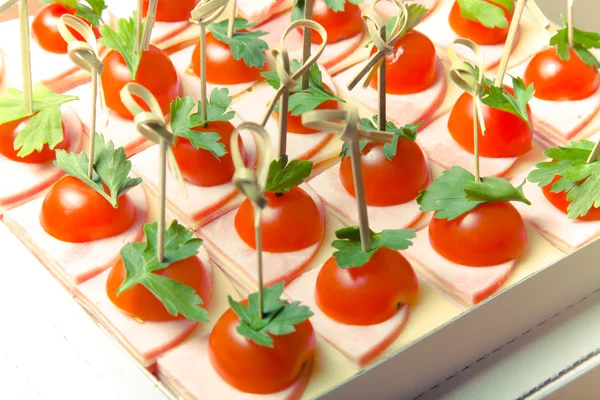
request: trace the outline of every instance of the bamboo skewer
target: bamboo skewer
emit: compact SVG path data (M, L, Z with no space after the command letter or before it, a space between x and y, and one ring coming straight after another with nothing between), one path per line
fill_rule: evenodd
M513 47L524 9L526 0L517 0L512 20L509 29L503 52L498 69L498 71L493 85L497 87L502 87L504 78L508 65L509 60Z

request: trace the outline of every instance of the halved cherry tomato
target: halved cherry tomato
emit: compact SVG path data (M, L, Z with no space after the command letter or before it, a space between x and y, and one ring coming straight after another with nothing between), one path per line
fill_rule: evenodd
M558 56L554 47L552 47L541 51L535 55L528 65L524 75L524 80L527 85L533 83L535 88L535 97L545 100L555 101L568 100L581 100L589 97L595 93L600 86L600 75L595 67L585 64L577 54L569 48L570 60L563 60Z
M231 156L230 146L231 134L235 128L229 121L216 121L210 123L205 127L197 127L192 129L201 132L217 132L221 137L220 141L224 144L227 152L224 156L218 158L208 151L194 148L188 139L179 136L172 148L179 167L185 180L195 185L206 187L215 186L230 182L235 170ZM243 160L247 159L242 139L240 137L239 147Z
M171 60L163 51L151 45L148 51L144 51L137 72L135 82L147 88L156 98L164 114L168 114L171 101L183 95L182 85L177 72ZM128 83L132 81L130 73L121 54L113 50L104 59L105 68L101 78L105 94L107 106L121 117L133 120L133 116L121 101L120 94L121 89ZM140 106L144 105L140 102Z
M344 269L339 267L333 257L327 261L319 272L316 284L315 295L316 303L323 312L336 321L349 325L373 325L386 321L396 313L400 305L415 303L418 296L418 279L409 262L397 251L386 248L380 248L365 265L361 267Z
M367 204L375 206L388 206L406 203L416 198L421 190L428 185L430 178L430 170L423 152L416 142L400 139L398 143L396 156L389 160L384 156L383 144L368 143L363 150L361 156L361 163L364 180L365 195ZM348 193L355 197L355 192L351 158L347 157L342 160L340 167L340 177L342 184Z
M219 41L209 32L206 36L206 49L207 63L206 67L207 81L217 85L230 85L258 81L261 77L262 69L248 66L243 59L236 60L234 59L229 45ZM199 41L195 48L191 62L191 69L196 76L200 77L200 45Z
M119 259L109 273L106 286L107 295L113 304L124 312L143 321L171 321L185 319L183 315L172 316L161 302L146 288L142 285L138 284L118 295L117 294L118 289L125 280L126 272L122 258ZM161 270L155 271L154 274L175 280L193 288L203 301L202 307L206 306L210 300L212 293L212 283L211 278L205 267L198 257L194 256L178 261Z
M295 326L295 332L283 335L272 335L273 343L272 348L259 345L239 334L236 330L240 323L238 316L229 308L218 320L210 335L209 342L209 355L212 365L222 378L232 386L245 393L263 394L276 393L292 385L299 376L305 363L312 359L315 351L316 340L313 328L309 320L305 320Z
M66 54L68 45L59 33L57 26L58 19L64 14L75 15L76 10L64 7L63 5L55 3L47 5L41 8L36 15L32 23L32 33L33 37L43 49L49 52L61 54ZM69 28L70 32L79 40L83 40L83 37L75 31ZM97 38L100 37L99 29L96 26L93 30ZM91 26L89 21L84 22Z
M298 134L308 134L320 132L311 128L305 127L302 123L302 116L295 116L290 112L288 112L288 119L287 123L288 128L288 132ZM338 109L338 103L334 100L328 100L316 107L317 110L333 110ZM279 113L274 113L275 118L279 119Z
M156 21L165 22L177 22L188 21L190 18L190 14L198 2L198 0L177 0L176 2L158 1L156 15ZM149 0L143 0L143 15L146 16L148 12L149 4Z
M542 191L547 200L551 203L558 209L565 214L569 213L568 212L568 207L571 202L567 200L567 196L568 192L564 191L556 193L557 192L551 192L551 188L553 184L561 178L558 174L549 185L542 187ZM585 216L576 218L577 220L586 221L600 221L600 208L592 207Z
M296 187L292 189L287 193L280 195L265 193L268 200L268 206L263 210L262 222L263 251L277 253L297 251L316 244L324 237L325 227L317 205L310 195L300 188ZM235 218L235 227L238 234L245 243L252 248L256 248L254 224L253 207L249 200L245 200L237 212Z
M435 251L452 262L465 266L480 267L499 265L517 258L524 252L527 246L527 234L522 217L512 204L505 202L497 202L493 203L485 203L451 221L444 219L432 218L429 228L429 237L431 245Z
M363 24L361 14L361 9L356 5L349 2L345 2L343 11L334 11L328 7L324 0L315 0L313 8L313 15L312 20L323 26L327 32L327 43L329 44L338 42L355 36L363 33ZM318 33L313 32L311 36L311 42L315 44L323 43ZM303 32L303 28L298 28L299 33Z
M0 154L13 161L30 164L39 164L49 162L55 160L55 152L57 149L68 150L70 143L70 135L64 123L62 124L63 134L63 139L54 149L50 150L49 146L45 144L40 152L35 151L29 155L24 157L17 156L19 151L14 149L14 141L18 134L29 124L32 117L26 117L21 119L5 123L0 125Z
M459 3L456 1L453 6L449 15L449 22L451 27L457 35L471 40L480 45L494 45L504 43L508 34L509 27L512 19L512 14L503 8L505 16L509 22L505 28L487 28L478 22L470 20L462 16ZM488 0L483 0L499 7L501 7L497 4Z
M81 243L107 238L121 234L131 227L135 220L136 214L136 209L128 194L122 195L118 201L118 208L114 208L108 201L82 181L72 176L66 176L57 182L50 190L45 197L40 214L40 224L47 233L55 238L64 242Z
M517 157L530 151L532 147L533 132L524 120L511 113L492 108L486 105L482 105L482 111L486 126L486 135L482 135L481 127L479 127L479 156L494 158ZM473 153L474 149L473 115L472 108L472 96L467 93L463 93L455 104L450 115L448 123L448 130L452 137L466 150ZM529 120L532 121L530 109L527 105Z
M392 94L410 94L420 92L430 87L436 82L438 59L435 52L435 47L429 38L416 30L412 30L394 44L395 50L393 54L386 56L386 92ZM370 87L377 88L378 82L377 74L370 82ZM374 46L370 54L375 54L377 50Z

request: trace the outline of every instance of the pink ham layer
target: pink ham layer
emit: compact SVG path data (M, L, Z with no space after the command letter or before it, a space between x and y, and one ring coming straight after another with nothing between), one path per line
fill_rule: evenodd
M328 69L342 61L355 52L364 41L364 32L349 38L333 43L327 44L322 55L319 59L319 63ZM285 13L262 24L255 28L270 33L261 38L268 43L270 49L278 46L284 31L291 22L291 13ZM302 56L302 48L303 36L299 31L295 30L287 35L285 42L286 48L290 49L290 58L300 60ZM318 45L312 44L312 50L315 51ZM318 35L318 33L313 34Z
M7 226L43 263L49 271L68 287L81 283L97 275L112 266L118 258L121 249L126 243L143 239L143 228L147 215L147 202L143 187L139 186L127 192L136 208L136 218L132 226L122 234L108 238L85 243L73 243L63 242L49 235L42 227L39 220L42 204L45 199L40 198L8 212L4 216L4 221Z
M347 358L361 367L367 365L383 352L400 334L407 322L410 310L408 306L404 305L388 320L375 325L365 326L358 326L342 324L332 319L322 312L315 301L315 292L316 282L320 268L306 272L287 286L286 293L293 300L301 301L303 305L307 305L314 314L310 320L317 333L343 354Z
M358 225L358 212L355 197L351 196L342 185L339 175L340 168L340 164L336 164L311 180L309 184L319 195L328 208L346 225ZM415 200L406 203L393 206L381 207L368 205L367 208L370 227L377 232L387 229L399 229L411 227L419 220L422 215L420 211L420 207Z
M413 3L422 5L426 7L428 11L426 17L430 15L436 8L440 0L407 0L405 3L408 5ZM387 2L380 2L378 6L377 5L377 10L384 16L390 17L395 16L395 12L394 8L391 3ZM362 10L367 7L372 3L372 0L365 0L361 6Z
M387 108L387 118L399 126L403 126L410 123L415 123L422 120L426 123L430 122L434 113L443 102L447 88L446 76L443 65L438 59L437 74L436 82L429 88L421 92L408 95L400 95L388 94L386 102ZM364 65L364 62L349 69L334 77L334 81L336 85L344 95L352 97L358 101L366 108L375 114L378 112L377 106L378 102L378 97L377 90L369 86L363 88L362 81L351 91L348 91L347 85L356 75Z
M66 174L51 162L40 164L29 164L16 162L8 159L0 154L0 169L2 173L0 180L0 213L4 210L11 209L28 201L49 187ZM82 146L82 138L84 130L81 122L68 104L61 108L64 123L70 138L70 146L69 150L76 153L80 151Z
M240 16L252 22L259 23L266 21L269 18L279 13L286 11L290 8L292 3L286 0L237 0L237 10Z
M197 186L189 183L185 183L187 198L181 192L179 184L172 174L168 173L166 178L167 196L167 204L172 212L189 227L196 229L202 226L241 205L243 198L231 182L226 183L218 186L208 187ZM143 178L146 185L151 192L156 195L158 186L159 166L158 160L159 156L159 146L153 146L131 158L135 174ZM244 130L241 134L245 147L249 166L255 166L257 151L253 135Z
M449 169L454 166L460 166L474 173L474 155L463 148L454 140L448 131L448 122L450 113L443 115L435 120L429 125L419 132L417 139L418 142L426 153L429 159L445 169ZM506 173L517 161L517 157L503 158L496 158L480 157L479 159L481 176L500 176Z
M575 219L569 219L566 214L561 211L548 201L544 195L541 188L534 183L527 181L523 189L525 195L531 202L533 206L527 206L524 204L515 202L514 205L523 216L527 222L531 223L537 230L563 252L569 253L589 243L600 236L600 221L583 221ZM525 175L514 179L514 182L523 182Z
M213 260L224 272L235 280L243 279L257 282L256 269L256 251L248 246L238 235L234 225L234 221L237 210L233 210L196 231L205 240L205 244ZM314 257L320 248L321 241L305 249L293 252L279 253L263 252L263 277L265 285L271 285L280 281L289 282L299 276L307 265ZM306 184L299 186L313 198L320 212L322 223L325 224L325 210L318 195Z
M438 254L430 245L428 228L417 232L416 238L412 240L413 244L404 254L412 261L413 265L420 267L427 277L445 292L470 304L478 303L495 293L509 277L517 264L517 259L500 265L487 267L470 267L456 264Z
M208 355L208 346L209 336L201 333L196 333L181 345L165 354L158 359L158 374L161 381L175 393L184 394L186 399L219 400L223 399L232 400L251 400L255 399L274 400L291 400L300 399L308 383L312 369L312 363L305 364L298 379L288 388L276 393L265 395L258 395L241 392L227 383L214 369Z
M106 284L110 269L76 287L75 292L76 298L93 318L106 330L119 341L136 360L145 366L151 366L157 357L179 344L193 331L198 324L185 319L176 321L160 322L140 321L124 313L111 302L106 293ZM209 275L212 283L212 266L205 249L201 247L198 256Z

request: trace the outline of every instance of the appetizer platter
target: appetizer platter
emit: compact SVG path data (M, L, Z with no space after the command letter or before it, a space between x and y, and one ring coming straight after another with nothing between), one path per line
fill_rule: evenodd
M600 287L600 277L593 267L600 234L600 60L600 34L574 28L573 1L566 1L562 27L548 22L533 0L369 0L204 0L50 1L34 16L28 16L28 0L10 0L0 5L0 12L19 6L19 19L0 24L0 32L21 40L0 40L0 218L140 369L173 399L287 399L366 395L411 398Z

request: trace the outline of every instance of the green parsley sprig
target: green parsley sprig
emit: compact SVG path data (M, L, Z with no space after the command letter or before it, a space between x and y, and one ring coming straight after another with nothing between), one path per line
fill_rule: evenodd
M456 166L444 171L440 177L418 196L417 203L421 206L420 210L424 212L435 211L434 218L453 220L485 203L515 201L531 204L524 195L522 189L525 182L516 188L508 181L500 177L481 178L481 182L476 182L473 174L461 167Z
M408 18L404 32L406 33L415 28L425 16L428 12L428 10L425 6L418 4L413 3L411 4L406 4L406 8L408 12ZM394 16L388 19L388 21L386 25L386 29L388 40L393 31L393 27L396 23L398 17Z
M100 32L102 36L99 40L100 43L109 48L118 52L123 58L130 72L130 76L133 81L136 77L137 71L142 57L143 51L137 51L136 34L137 18L135 12L132 17L126 18L122 18L117 21L117 31L113 30L111 26L105 25L100 28ZM141 30L144 31L145 25L145 19Z
M193 288L173 279L165 277L155 273L166 268L174 263L196 255L203 241L198 238L193 238L193 233L176 221L175 220L165 232L164 262L160 262L156 256L157 240L157 223L145 225L146 242L127 243L120 252L126 271L126 276L124 281L117 291L118 296L135 286L140 284L149 290L165 307L170 314L174 316L181 314L191 321L209 322L208 312L199 306L204 303Z
M95 27L99 26L102 21L102 12L108 8L104 0L84 0L80 2L76 0L42 0L42 3L47 4L59 4L71 10L76 10L75 15L90 22L94 28ZM83 4L84 2L88 4Z
M576 28L573 28L573 46L572 50L576 53L585 64L596 68L600 68L600 61L588 50L593 49L600 49L600 33L582 31ZM563 16L563 28L557 31L557 32L550 40L550 46L556 46L557 55L563 60L568 61L571 56L569 51L568 30L568 24Z
M266 57L264 53L268 48L268 44L263 40L259 38L268 34L261 30L249 30L256 25L243 18L236 18L234 24L234 32L231 38L228 34L228 20L223 21L209 25L208 29L212 34L216 40L226 44L231 48L232 55L235 60L243 59L247 66L251 67L262 68L266 61Z
M265 287L263 291L263 318L259 318L258 314L259 302L258 293L253 293L249 295L247 305L242 302L238 302L229 297L229 305L239 318L240 324L237 328L237 332L243 336L259 345L272 348L274 346L272 335L279 336L289 334L295 332L295 325L297 325L313 315L308 307L301 305L298 301L288 303L280 299L284 289L284 282Z
M311 174L313 165L312 161L302 160L304 161L294 160L288 163L288 156L284 155L278 160L273 160L270 165L265 190L267 192L278 194L286 193L303 183Z
M457 0L459 5L462 17L479 23L488 28L504 28L508 27L508 20L505 15L505 10L511 13L514 8L514 0L491 0L487 1L483 0Z
M346 2L356 5L362 4L365 0L324 0L324 1L328 8L335 12L345 11ZM305 0L294 0L292 12L292 16L291 20L293 21L304 18L305 8Z

